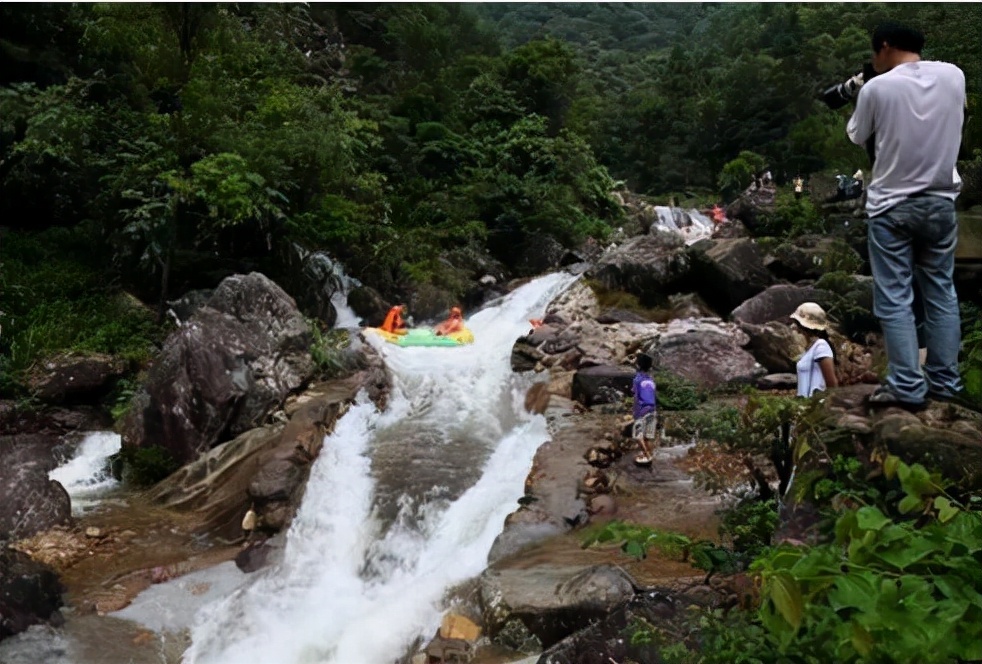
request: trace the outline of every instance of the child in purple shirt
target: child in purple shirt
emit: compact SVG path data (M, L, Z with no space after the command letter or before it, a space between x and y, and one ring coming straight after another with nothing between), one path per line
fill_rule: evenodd
M642 452L635 460L638 464L647 464L651 462L653 453L651 441L656 440L657 416L656 385L654 380L648 373L652 367L652 358L648 355L642 354L638 356L636 365L637 369L633 382L633 395L634 399L633 410L633 436L640 445Z

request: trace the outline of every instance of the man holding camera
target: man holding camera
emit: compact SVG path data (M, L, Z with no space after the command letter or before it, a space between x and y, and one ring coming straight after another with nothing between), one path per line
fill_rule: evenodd
M954 203L962 184L955 167L961 139L966 98L964 73L953 64L920 60L925 37L918 31L891 22L877 27L872 36L873 66L878 76L864 82L858 91L855 110L846 129L851 141L862 146L873 136L875 160L867 189L868 247L874 282L874 312L881 324L889 363L886 380L870 397L871 405L896 405L915 409L923 406L927 398L958 399L962 389L957 363L960 340L959 306L953 283L954 256L958 232ZM923 300L927 359L921 371L913 306L915 278Z

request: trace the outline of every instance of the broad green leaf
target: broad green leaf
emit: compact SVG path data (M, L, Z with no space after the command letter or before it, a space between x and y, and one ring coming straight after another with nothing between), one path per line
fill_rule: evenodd
M626 554L640 560L646 558L646 551L644 546L637 541L633 540L624 543L623 550Z
M796 630L800 627L804 608L802 595L793 577L787 571L779 571L772 574L768 580L770 598L784 619Z
M873 638L868 631L858 624L853 623L852 628L852 635L851 642L853 647L861 656L866 657L870 654L873 648L874 642Z
M944 555L943 544L924 537L919 537L905 542L897 542L888 549L875 551L871 555L874 560L878 560L898 570L905 570L910 566L933 554Z
M923 501L919 496L907 494L898 504L898 509L901 514L908 514L917 510L923 509L924 505Z
M901 462L898 456L892 455L888 455L883 463L884 476L889 480L892 480L897 474L899 466Z
M942 523L946 523L959 513L959 508L953 505L950 500L942 496L937 496L934 501L934 507L939 511L938 518Z
M877 507L867 506L857 510L857 525L864 530L879 530L888 524L892 523L891 519L883 514Z
M837 578L828 596L829 602L834 609L838 611L843 608L855 608L865 612L873 611L876 605L876 598L878 594L877 586L879 585L876 575L870 572L859 572L846 574Z

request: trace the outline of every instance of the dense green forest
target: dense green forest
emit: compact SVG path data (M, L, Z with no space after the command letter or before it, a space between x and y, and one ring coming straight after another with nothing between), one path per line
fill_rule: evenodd
M127 313L116 296L126 292L153 306L194 287L210 287L230 272L260 268L276 277L280 248L291 243L331 252L356 277L394 298L423 283L461 294L476 271L493 260L510 274L520 274L522 256L548 239L572 248L588 237L604 238L623 213L608 194L618 186L662 200L677 192L716 200L721 169L745 150L762 155L780 182L796 174L855 170L866 165L866 155L844 137L849 108L830 112L816 93L858 71L869 56L869 31L886 17L911 22L928 35L925 56L954 62L965 70L970 92L962 158L981 159L982 8L975 4L537 4L1 4L0 9L0 326L0 347L9 377L49 350L69 347L141 354L131 340L152 337L153 321Z

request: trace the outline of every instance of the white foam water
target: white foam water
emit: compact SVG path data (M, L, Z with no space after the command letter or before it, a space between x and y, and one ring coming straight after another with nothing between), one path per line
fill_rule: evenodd
M72 458L49 473L49 478L62 484L70 496L73 514L78 515L88 511L97 504L100 497L118 485L118 481L112 477L109 468L109 458L121 449L121 436L113 432L90 432L77 447Z
M477 339L473 345L454 348L402 348L387 344L368 332L367 339L380 350L394 378L388 408L380 414L363 395L337 424L313 466L303 502L288 533L282 564L255 574L255 580L227 597L206 606L193 618L192 643L183 658L184 664L389 664L401 657L416 639L432 637L440 622L447 590L481 572L506 516L516 508L535 451L548 437L545 419L525 413L521 401L529 380L510 371L510 353L515 339L529 331L529 318L541 318L548 303L575 280L567 274L552 274L533 281L466 320ZM382 495L399 491L392 516L384 516Z

